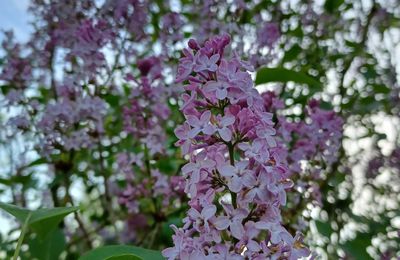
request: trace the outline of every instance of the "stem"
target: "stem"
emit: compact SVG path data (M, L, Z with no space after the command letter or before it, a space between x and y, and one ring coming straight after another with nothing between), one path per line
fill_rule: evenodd
M149 154L148 148L146 144L144 144L144 153L145 165L145 169L148 176L151 177L151 170Z
M13 258L13 260L17 260L19 255L20 250L22 245L23 240L28 228L28 224L31 217L31 213L30 211L26 219L22 228L20 236L18 240L15 252Z
M248 221L251 219L255 209L256 209L256 205L254 204L253 204L251 210L246 218L242 220L242 225L243 225Z
M91 248L92 250L93 246L89 235L89 233L86 229L83 222L79 216L77 212L74 212L74 216L82 232L84 237L85 237L86 243L90 250ZM72 202L71 204L73 205Z
M159 227L159 223L157 223L153 232L152 233L150 238L149 239L149 243L148 248L152 248L155 240L156 235L158 232Z
M65 203L69 202L72 206L74 206L74 202L69 190L71 186L71 183L69 177L69 173L70 169L62 169L62 173L64 178L65 190ZM85 226L82 220L79 216L77 212L74 212L74 216L82 233L86 239L86 242L89 249L93 248L91 239L90 238L89 233L85 227ZM70 151L69 154L68 164L69 166L73 165L73 159L75 155L74 151Z
M234 145L230 142L228 143L227 144L229 153L230 163L233 167L235 165L234 154ZM233 207L236 209L237 207L237 194L231 191L230 191L232 202Z
M85 227L84 223L83 222L76 211L74 214L75 219L78 223L78 225L82 233L86 240L86 243L89 249L91 249L93 248L92 243L90 238L89 233ZM74 204L72 197L69 192L70 185L69 180L67 175L66 174L64 175L66 184L65 183L66 197L66 201L69 201L72 207Z
M375 1L372 1L373 5L370 12L367 17L367 21L365 26L363 28L361 40L359 43L360 47L360 49L356 50L352 55L349 55L350 57L347 62L344 66L340 80L339 90L340 98L340 114L342 114L343 113L342 108L344 96L346 95L346 88L344 84L345 77L350 68L352 64L354 59L360 54L364 54L360 51L361 49L361 47L365 47L365 44L368 37L368 35L370 24L377 10L377 8L375 4Z
M50 59L49 67L50 75L51 87L51 91L52 89L54 99L57 100L58 98L56 87L55 77L54 66L55 50L53 47L51 51L50 50L50 54L49 61Z
M148 148L146 144L144 144L144 153L145 167L145 171L149 179L150 178L151 180L151 167L150 163L149 152ZM158 205L157 200L155 197L151 197L151 200L154 206L154 212L153 217L156 218L156 216L160 210L159 209Z
M232 143L228 143L227 145L228 147L230 162L230 163L233 167L235 165L234 154L234 145Z
M108 219L112 225L117 235L118 230L115 224L116 220L116 219L112 206L112 200L108 185L108 182L109 178L108 174L102 153L103 153L103 149L99 136L98 143L98 148L100 156L99 158L100 160L100 171L102 176L104 180L104 200L102 197L101 200L100 200L105 211L107 213Z
M113 75L119 64L119 60L121 55L124 48L125 43L127 39L127 37L124 37L121 43L121 45L117 54L115 57L114 63L108 76L103 84L105 86L109 83L112 78ZM97 86L96 88L96 94L98 95L100 94L100 90Z
M78 237L73 240L72 240L66 245L67 249L67 250L73 246L73 245L78 243L81 242L81 241L86 239L86 238L83 234L83 236ZM95 229L89 232L88 235L96 234L102 229L107 226L105 225L107 224L103 224L99 226Z

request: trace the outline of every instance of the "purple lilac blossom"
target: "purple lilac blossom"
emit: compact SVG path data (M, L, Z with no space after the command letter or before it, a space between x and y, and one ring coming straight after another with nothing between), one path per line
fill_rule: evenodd
M183 221L183 228L172 226L176 233L173 237L174 246L163 251L163 255L169 259L241 259L245 257L252 259L264 259L268 257L286 257L292 259L302 256L308 256L309 252L304 245L300 235L294 238L281 224L280 207L286 203L286 192L293 184L287 177L287 168L275 140L275 131L271 113L266 112L261 95L255 90L249 74L241 61L224 59L223 53L230 40L228 34L211 38L202 45L191 40L189 46L184 52L185 56L180 61L177 78L178 82L187 81L184 87L187 93L181 95L186 104L181 109L187 121L175 131L180 140L176 144L183 146L182 152L190 157L190 161L182 168L186 181L185 192L189 195L191 207ZM228 86L223 94L216 88L210 88L210 83L216 85L225 82ZM270 235L266 237L261 234L266 231Z
M118 198L118 202L126 208L128 215L128 220L125 224L129 228L129 232L124 232L122 237L125 242L137 241L138 237L138 233L148 232L148 219L153 218L155 222L166 218L168 212L171 211L171 206L175 203L183 204L180 200L184 198L184 180L182 176L169 176L152 166L149 161L167 155L166 148L167 137L165 127L170 114L167 98L168 96L167 87L157 80L162 77L161 72L160 59L154 56L145 59L139 60L137 66L140 73L139 79L137 79L130 74L126 78L133 86L129 102L123 108L123 126L125 131L131 136L134 141L134 145L139 151L132 150L119 153L117 158L118 168L126 182L124 187L115 191ZM142 212L140 208L141 203L148 198L152 198L152 201L160 200L160 208L158 208L156 213ZM134 225L135 218L146 224L144 225Z

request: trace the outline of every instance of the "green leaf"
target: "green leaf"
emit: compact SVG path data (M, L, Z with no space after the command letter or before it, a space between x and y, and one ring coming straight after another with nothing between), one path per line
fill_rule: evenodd
M160 252L152 250L142 248L138 247L121 245L113 245L111 246L106 246L97 248L87 253L79 258L79 260L90 260L111 259L116 260L116 259L120 260L120 258L115 258L116 257L124 257L128 255L131 256L135 256L139 259L144 260L153 260L164 259ZM121 259L131 259L129 258L121 258Z
M4 178L0 178L0 184L6 185L7 186L11 186L13 184L11 180L9 179Z
M60 208L39 209L33 212L32 218L30 222L31 228L40 235L45 234L52 230L52 229L57 227L59 223L63 220L65 216L80 209L79 207L58 207Z
M36 160L31 162L31 163L26 166L27 167L32 167L37 165L46 164L47 162L48 161L44 158L40 158Z
M332 176L328 182L329 185L333 187L336 187L344 181L345 181L346 177L346 174L340 172L336 172L333 177Z
M297 58L297 56L301 53L302 49L298 44L294 44L287 52L286 51L284 57L282 61L284 62L288 62L293 60Z
M354 257L354 259L363 259L367 260L370 259L374 259L368 254L367 249L367 247L371 245L371 242L372 238L371 234L365 233L357 233L356 237L352 240L349 240L345 242L342 246L345 251Z
M137 256L130 254L123 254L123 255L108 257L110 258L106 258L106 260L140 260L142 259Z
M296 37L301 38L305 35L304 34L303 30L301 26L297 26L294 30L291 30L286 33L289 34L290 36L290 34Z
M376 101L374 96L368 96L359 99L360 111L361 114L365 114L372 111L376 110L380 105L381 104L377 101Z
M103 97L103 99L112 107L117 107L119 105L120 97L115 95L109 94L108 94Z
M315 89L322 90L322 85L319 81L308 75L302 72L298 72L283 68L262 68L257 71L256 79L255 81L256 85L273 82L282 82L284 83L292 81L293 82L302 84L306 84Z
M168 243L172 244L172 236L174 233L173 229L170 227L172 224L176 226L180 226L182 222L182 216L179 215L179 211L178 214L174 214L177 216L169 218L167 221L162 224L161 229L161 233L159 237L160 240L164 242L168 242Z
M2 85L1 84L0 89L3 94L3 95L7 95L7 93L14 87L10 85Z
M391 89L388 87L384 85L376 84L375 84L372 86L375 93L381 93L386 94L390 93Z
M14 205L4 203L0 202L0 208L1 208L6 211L10 214L14 216L19 221L22 223L24 223L28 216L30 212L30 210L23 208L18 207Z
M323 222L319 220L315 220L315 222L318 232L322 235L328 238L330 238L331 235L333 231L330 225L331 224L327 222Z
M80 209L77 207L68 207L48 208L44 208L36 210L31 210L23 208L13 205L0 202L0 208L6 211L13 216L23 224L31 212L31 216L28 223L28 226L33 229L34 232L43 237L47 235L51 231L60 223L65 216Z
M51 232L44 238L36 237L32 239L28 242L29 246L29 250L31 257L43 260L47 260L58 259L60 254L62 253L65 248L66 243L64 234L60 229L56 229Z
M324 6L325 10L329 12L330 13L334 13L334 11L336 11L340 6L341 5L344 3L344 0L326 0Z
M333 110L334 107L333 107L332 103L323 101L320 102L320 107L325 110Z
M164 173L171 174L175 173L178 169L178 164L176 160L171 160L171 158L159 158L161 159L157 160L156 165L159 170Z
M360 44L359 43L347 40L345 40L346 45L354 49L360 48Z

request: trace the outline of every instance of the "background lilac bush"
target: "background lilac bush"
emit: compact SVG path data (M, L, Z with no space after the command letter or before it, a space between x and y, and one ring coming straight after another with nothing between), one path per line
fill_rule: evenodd
M20 220L2 236L1 255L9 259L16 250L22 259L75 259L94 249L81 259L96 259L126 254L145 259L167 258L172 259L296 259L303 257L366 259L389 259L400 257L399 178L399 69L398 58L400 10L397 1L143 1L139 0L95 1L54 1L32 0L29 9L32 16L32 33L26 42L18 42L11 31L4 31L0 63L1 101L1 201L20 207L0 206ZM122 243L131 247L103 247ZM42 208L61 208L53 212ZM27 232L20 237L20 227ZM46 221L56 225L45 227Z

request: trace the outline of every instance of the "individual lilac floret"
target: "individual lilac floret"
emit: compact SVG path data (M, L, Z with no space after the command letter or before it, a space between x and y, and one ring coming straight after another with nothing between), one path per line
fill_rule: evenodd
M215 132L215 128L211 125L210 121L211 117L211 113L210 111L206 111L198 118L193 115L188 115L187 117L187 121L192 128L189 132L189 137L192 138L202 132L203 134L210 135L214 133Z
M206 54L199 52L198 53L195 57L196 64L193 69L196 72L200 72L205 71L214 72L216 71L218 67L216 63L217 63L220 57L220 55L219 54L215 54L210 57L209 58Z

